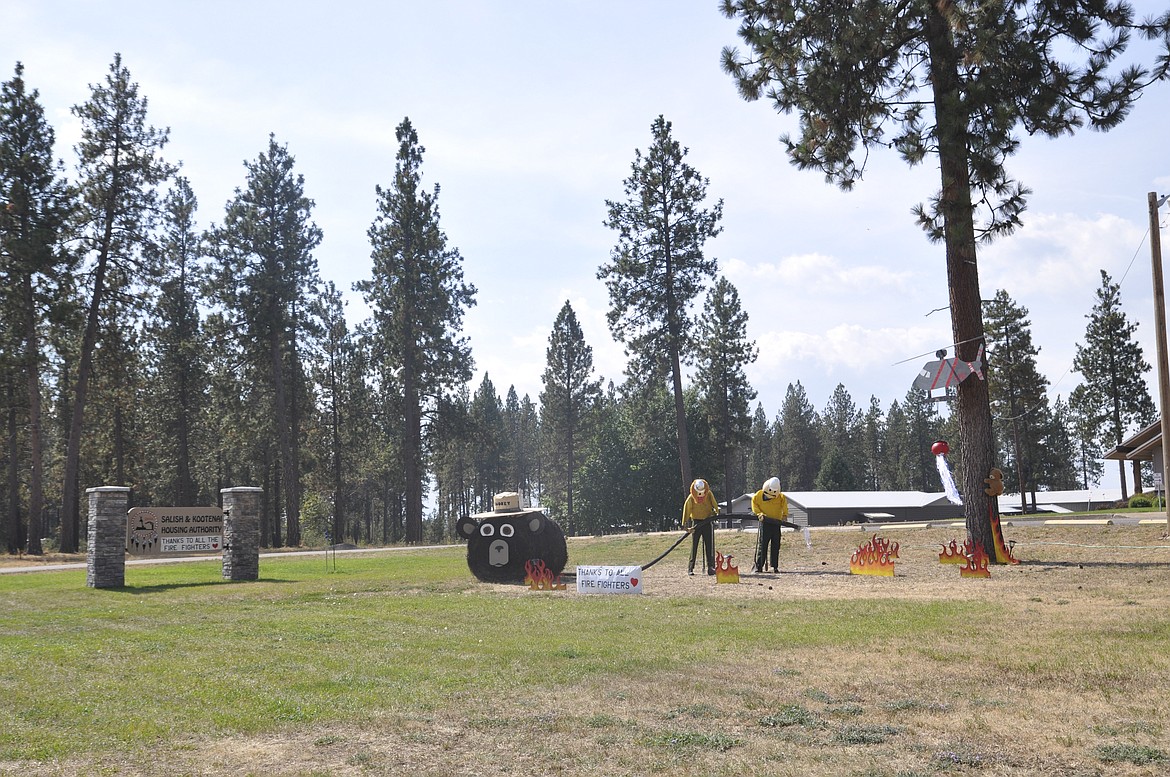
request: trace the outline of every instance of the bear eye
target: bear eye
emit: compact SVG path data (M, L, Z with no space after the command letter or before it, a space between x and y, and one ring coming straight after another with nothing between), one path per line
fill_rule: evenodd
M500 526L500 532L501 536L505 537L509 537L513 536L515 531L514 527L510 524L504 524Z
M488 537L492 536L495 532L494 526L486 523L480 526L480 532L481 536Z

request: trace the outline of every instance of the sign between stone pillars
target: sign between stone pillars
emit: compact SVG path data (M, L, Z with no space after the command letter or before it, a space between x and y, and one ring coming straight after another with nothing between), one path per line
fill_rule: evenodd
M224 512L214 507L135 507L128 511L125 550L133 555L146 556L157 556L176 553L217 552L223 551Z

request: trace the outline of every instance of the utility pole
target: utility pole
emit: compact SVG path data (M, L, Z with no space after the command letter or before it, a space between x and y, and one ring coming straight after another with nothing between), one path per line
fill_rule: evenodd
M1159 208L1170 195L1159 198L1155 192L1149 192L1148 197L1155 311L1155 329L1159 384L1159 405L1162 447L1162 471L1155 474L1161 478L1161 487L1165 491L1170 483L1167 477L1167 465L1170 460L1170 390L1170 369L1167 362L1167 343L1165 303L1160 235ZM1170 535L1170 498L1166 502L1167 534Z

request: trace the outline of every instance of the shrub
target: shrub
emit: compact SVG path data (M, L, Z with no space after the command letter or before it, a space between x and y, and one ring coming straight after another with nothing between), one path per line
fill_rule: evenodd
M1150 497L1143 494L1136 494L1129 499L1128 506L1131 508L1150 508L1154 506L1154 504Z

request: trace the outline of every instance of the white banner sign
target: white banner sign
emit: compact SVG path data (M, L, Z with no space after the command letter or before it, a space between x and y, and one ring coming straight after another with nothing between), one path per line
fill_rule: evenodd
M576 566L577 592L587 594L639 594L643 593L642 566Z

